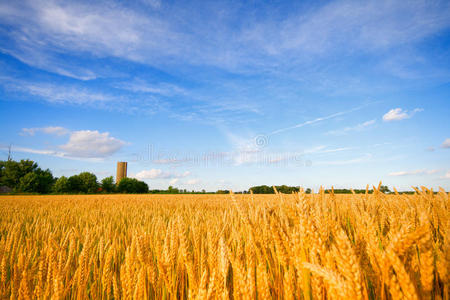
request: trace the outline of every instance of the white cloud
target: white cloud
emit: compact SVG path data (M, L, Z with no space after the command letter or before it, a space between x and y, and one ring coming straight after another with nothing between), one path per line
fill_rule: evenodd
M228 4L214 3L214 5L202 4L201 9L188 8L181 6L144 14L145 9L131 9L120 3L109 5L83 2L35 1L6 2L0 5L0 22L12 28L8 34L12 42L2 46L3 50L30 64L59 73L80 78L89 78L93 75L73 64L66 63L57 55L65 51L92 54L97 57L112 56L154 64L175 63L179 60L194 64L206 64L230 68L245 68L249 66L279 66L278 62L292 63L294 58L307 60L312 55L340 52L378 51L416 42L449 26L449 5L444 1L362 1L337 1L313 7L305 11L292 10L287 18L274 11L261 20L252 14L246 16L244 11L240 19L246 20L236 26L229 26L237 21L232 13L236 8ZM160 0L140 0L155 10L161 7Z
M176 184L179 180L179 178L174 178L169 181L169 182L171 185Z
M94 162L98 162L102 160L102 158L87 158L73 157L68 155L68 153L61 151L50 150L42 149L36 149L24 147L17 146L13 146L11 150L12 150L13 153L16 152L35 154L46 155L50 156L63 158L73 160L83 161ZM0 146L0 149L5 150L9 150L9 148L8 147Z
M198 179L191 179L187 181L186 184L190 185L194 185L200 183L200 180Z
M440 178L444 179L450 179L450 171L448 171L445 175Z
M26 153L37 154L48 155L58 157L64 157L66 153L52 150L50 150L35 149L24 147L14 147L16 146L10 148L14 153L15 151L20 152Z
M172 176L170 173L166 173L164 172L160 169L152 169L148 170L143 170L139 172L135 175L136 178L141 180L146 179L166 178L170 178Z
M45 127L41 128L24 128L22 134L34 135L36 132L41 132L49 134L64 135L70 133L69 139L67 143L57 147L63 151L48 149L38 149L16 146L13 147L13 151L36 154L47 155L64 158L91 161L99 161L113 154L121 149L127 143L111 136L108 132L102 133L96 130L83 130L70 132L68 129L61 127Z
M69 140L65 145L61 145L60 148L66 151L68 156L90 158L98 158L110 156L122 148L126 143L116 138L110 136L108 132L101 133L97 130L93 131L89 130L82 130L80 131L75 131L71 133Z
M98 57L111 56L126 58L135 61L152 60L156 57L169 56L181 48L185 48L179 33L170 29L169 23L163 18L144 14L119 5L101 5L81 3L42 1L24 1L22 5L0 5L0 15L1 23L15 27L11 36L16 42L1 46L2 50L31 65L45 69L63 75L81 79L91 79L96 77L90 71L81 69L76 65L58 58L58 53L68 51L78 53L88 52ZM155 8L159 1L145 1Z
M383 121L388 122L393 121L397 121L407 119L412 117L415 113L423 111L423 109L417 108L413 110L414 111L408 113L408 111L400 108L393 108L395 109L391 109L390 111L383 115Z
M190 175L192 173L190 171L186 171L179 176L180 177L186 177Z
M365 122L364 122L352 127L346 127L342 129L329 131L327 134L334 135L343 135L353 131L357 132L362 131L367 128L376 123L376 120L370 120Z
M41 132L41 133L54 135L61 136L68 134L70 131L67 129L63 127L57 126L47 126L49 127L33 128L22 128L21 135L26 135L33 136L37 133Z
M136 178L141 180L146 179L178 179L184 177L186 177L190 175L190 171L186 171L180 174L168 172L166 172L160 169L151 169L149 170L143 170L139 172L135 175Z
M421 170L403 171L392 172L387 175L392 176L401 176L418 175L429 175L438 173L440 171L433 169L435 170L427 170L421 169Z
M442 143L441 147L443 148L447 148L446 149L450 148L450 138L448 138Z

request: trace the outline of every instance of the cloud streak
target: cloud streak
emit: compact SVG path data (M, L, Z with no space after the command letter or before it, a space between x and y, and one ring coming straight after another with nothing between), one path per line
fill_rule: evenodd
M439 171L437 170L427 170L421 169L421 170L403 171L392 172L387 175L392 176L403 176L420 175L428 175L435 174Z
M281 133L287 131L299 128L306 126L311 125L328 120L344 115L357 111L361 109L366 106L360 106L349 110L343 111L332 114L327 116L321 117L301 123L289 127L283 128L273 131L269 134L269 136Z
M344 135L353 132L359 132L364 130L376 123L376 120L371 120L358 124L355 126L346 127L342 129L329 131L327 134L334 135Z
M61 158L72 160L81 161L94 162L98 162L103 161L103 158L89 158L73 157L69 155L66 152L62 151L53 150L41 149L37 149L26 147L16 146L12 146L11 149L12 152L16 152L32 154L44 155ZM0 146L0 149L5 150L9 150L9 148L8 147Z
M33 136L37 133L41 133L53 135L62 136L67 134L71 131L66 128L59 126L47 126L49 127L35 128L22 128L22 130L20 134L24 136Z
M368 154L358 157L351 159L334 160L330 161L320 161L314 162L314 165L320 165L333 166L348 165L353 164L357 164L369 161L372 157L372 155L368 153Z

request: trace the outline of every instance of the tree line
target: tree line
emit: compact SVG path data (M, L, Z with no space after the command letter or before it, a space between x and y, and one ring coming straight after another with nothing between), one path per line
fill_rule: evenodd
M148 193L149 189L148 185L144 182L133 178L124 178L116 185L112 176L104 178L99 182L95 174L88 172L83 172L69 177L63 176L58 178L53 176L52 172L48 169L44 170L39 167L37 163L31 160L25 160L15 161L10 159L5 161L0 161L0 186L4 192L21 193L46 194L56 193L54 194L84 194L107 193Z
M299 186L288 186L284 185L278 186L273 186L262 185L258 186L254 186L249 189L255 194L274 194L276 190L281 193L290 194L294 192L299 192L301 187ZM352 193L352 189L333 189L334 194L350 194ZM389 193L391 192L387 186L381 184L380 191L384 193ZM366 189L354 189L353 191L357 194L361 194L366 193ZM309 188L305 188L305 193L309 194L313 191ZM373 193L373 189L369 189L367 193ZM330 193L330 190L325 190L325 193Z
M197 191L188 191L185 189L180 189L169 186L167 190L157 189L149 190L147 183L133 178L123 178L117 185L114 181L114 177L110 176L103 179L99 182L95 174L88 172L83 172L69 177L63 176L58 178L53 176L49 169L42 170L37 163L31 160L24 160L16 161L9 159L5 161L0 161L0 186L1 192L20 193L49 194L84 194L107 193L129 193L176 194L181 194L185 193L194 194L229 194L230 190L219 190L215 192ZM274 194L276 190L281 193L290 194L294 192L299 192L301 186L291 186L283 185L275 186L261 185L250 187L248 191L235 192L238 193L249 193L250 191L255 194ZM352 189L334 189L334 194L351 194ZM380 191L386 193L390 193L388 186L381 186ZM365 193L366 189L356 189L352 191L358 193ZM304 190L308 194L312 192L309 187ZM329 194L329 189L324 192ZM374 191L370 190L367 192L371 193Z

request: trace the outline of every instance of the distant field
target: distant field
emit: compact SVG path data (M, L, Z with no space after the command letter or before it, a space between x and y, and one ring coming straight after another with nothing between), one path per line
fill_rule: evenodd
M287 194L265 195L104 195L80 196L0 196L0 298L79 299L143 299L147 298L248 299L402 299L448 299L450 262L449 195L441 190L436 196L425 190L414 196L387 196L376 191L370 195Z

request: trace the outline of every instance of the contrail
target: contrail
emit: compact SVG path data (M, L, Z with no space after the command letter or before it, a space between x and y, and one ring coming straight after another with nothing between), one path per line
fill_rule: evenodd
M317 118L312 120L306 121L293 126L280 129L274 131L268 134L268 136L274 135L279 133L298 128L304 127L304 126L313 124L326 120L334 118L338 116L344 115L361 109L368 105L363 105L365 106L360 106L350 110L346 111L339 112L328 116L322 117Z

